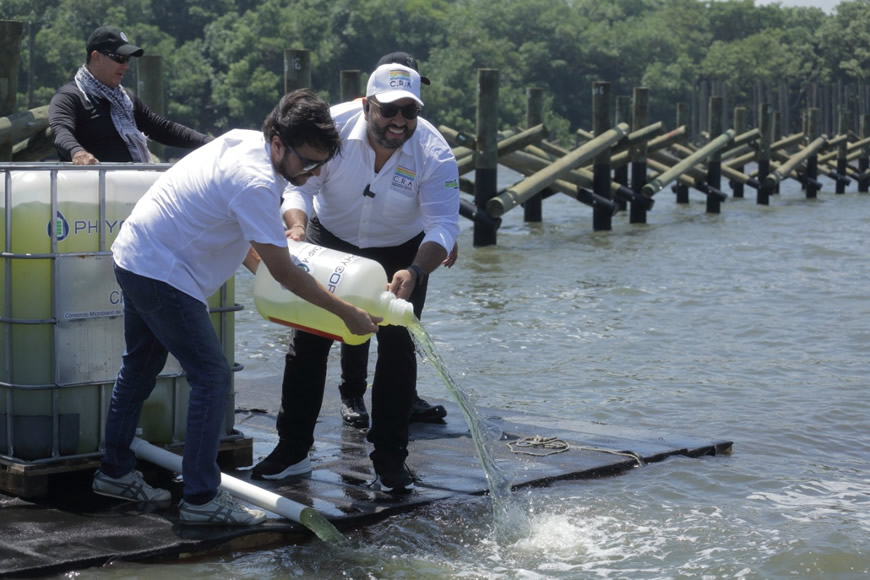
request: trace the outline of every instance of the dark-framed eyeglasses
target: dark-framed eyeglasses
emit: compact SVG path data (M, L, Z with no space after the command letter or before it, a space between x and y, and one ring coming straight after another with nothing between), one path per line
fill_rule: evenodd
M380 103L370 99L369 102L376 105L380 109L380 113L383 118L393 118L400 111L405 119L411 120L417 118L421 110L421 108L416 103L412 103L402 106L391 103Z
M119 64L126 64L130 62L130 56L124 56L111 52L102 52L102 54L106 56L115 62Z
M324 164L329 161L329 157L322 160L315 160L302 156L296 149L289 145L285 144L285 147L290 151L297 156L302 166L303 172L309 172L313 171Z

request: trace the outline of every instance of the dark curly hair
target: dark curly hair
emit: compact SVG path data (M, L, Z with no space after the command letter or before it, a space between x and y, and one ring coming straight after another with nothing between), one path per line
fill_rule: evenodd
M319 151L328 152L330 158L335 157L340 151L340 137L330 114L329 105L313 91L309 89L299 89L284 95L265 120L262 129L268 143L277 134L284 144L295 148L304 145L308 145Z

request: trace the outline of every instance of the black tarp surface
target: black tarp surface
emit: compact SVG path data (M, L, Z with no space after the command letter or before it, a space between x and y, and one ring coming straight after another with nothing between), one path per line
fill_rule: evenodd
M264 525L253 528L195 527L178 525L176 504L157 510L91 494L89 471L55 477L48 496L35 502L0 494L0 576L37 576L103 565L114 560L140 561L173 558L179 555L229 549L242 537L247 548L291 542L319 541L305 527L272 515ZM363 432L342 426L338 413L338 396L328 388L312 454L313 474L277 482L250 480L248 467L227 473L318 510L341 531L363 526L394 514L458 495L487 493L487 481L461 410L454 403L442 402L449 409L446 422L438 424L412 424L410 454L407 463L415 477L416 489L410 496L391 496L368 485L375 478L367 455L370 449ZM478 408L481 415L502 431L502 438L489 446L495 461L512 467L514 488L545 485L556 480L593 478L618 473L677 454L690 456L715 455L730 452L731 442L592 423L571 430L561 429L552 419ZM270 452L276 442L272 393L275 381L237 381L236 428L254 441L255 462ZM180 496L181 485L174 475L146 463L141 468L150 482L170 488L176 501ZM549 439L569 449L555 453L543 443Z

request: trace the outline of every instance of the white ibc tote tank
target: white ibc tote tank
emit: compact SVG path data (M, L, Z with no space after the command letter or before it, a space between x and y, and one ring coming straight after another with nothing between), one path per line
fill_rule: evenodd
M110 247L136 203L162 173L162 167L127 164L104 164L88 167L43 163L3 165L0 171L4 220L0 221L0 401L0 454L30 460L99 452L107 405L124 346L121 294L114 277ZM171 357L144 409L140 423L144 438L157 444L184 441L188 388L178 363ZM234 315L234 288L232 279L209 302L213 320L232 366L234 355ZM233 431L232 408L228 410L227 431Z

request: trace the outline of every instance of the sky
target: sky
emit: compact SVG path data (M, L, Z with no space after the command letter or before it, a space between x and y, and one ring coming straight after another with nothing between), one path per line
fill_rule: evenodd
M823 9L828 14L832 13L835 6L839 4L841 0L755 0L755 5L758 6L777 3L785 7L815 7Z

